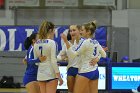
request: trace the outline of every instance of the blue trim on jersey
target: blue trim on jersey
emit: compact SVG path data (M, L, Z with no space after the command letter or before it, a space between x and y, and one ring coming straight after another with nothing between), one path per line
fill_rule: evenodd
M45 40L44 43L48 43L48 40Z
M80 40L85 40L87 38L81 37Z
M37 40L36 43L36 44L41 43L41 40Z
M79 45L77 48L77 49L74 50L77 51L81 46L85 40L85 38Z
M50 40L44 39L41 40L40 38L36 43L36 44L43 43L48 43L49 41Z
M93 38L90 39L95 40L96 40L94 36Z
M90 72L84 73L78 73L78 75L85 77L91 80L95 80L99 78L99 73L98 68L95 70Z
M59 51L58 50L58 46L57 42L55 42L56 48L56 53L58 53ZM56 55L57 55L58 54L56 54Z
M27 60L28 64L32 64L39 63L40 62L39 58L35 59L32 58L34 58L33 47L31 46L28 51L27 54Z

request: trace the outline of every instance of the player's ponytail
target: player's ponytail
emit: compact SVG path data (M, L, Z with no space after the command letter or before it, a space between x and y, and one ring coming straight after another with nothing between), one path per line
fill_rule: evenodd
M27 51L28 50L31 44L31 42L29 38L30 37L27 37L24 42L24 47Z
M37 36L37 33L33 33L29 36L31 37L27 37L24 42L24 46L27 51L33 42L33 40L35 40Z
M96 24L93 20L91 23L91 24L96 30Z
M86 31L90 31L92 36L95 32L96 30L96 21L93 21L85 24L84 25L84 26L86 30Z
M54 27L54 24L51 22L45 20L45 22L44 20L40 26L40 28L38 32L39 36L39 39L45 39L47 36L49 32L49 31L53 31Z

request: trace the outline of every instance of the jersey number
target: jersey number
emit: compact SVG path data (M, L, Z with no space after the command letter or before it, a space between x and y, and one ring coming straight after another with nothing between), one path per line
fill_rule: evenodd
M93 55L96 56L97 52L97 47L95 47L94 50Z
M39 48L41 56L42 56L42 52L43 48L42 46L39 46Z

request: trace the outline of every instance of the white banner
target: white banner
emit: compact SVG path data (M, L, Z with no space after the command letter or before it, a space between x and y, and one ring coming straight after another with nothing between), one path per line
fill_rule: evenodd
M83 5L88 5L101 6L115 6L115 0L84 0L83 3Z
M77 7L78 5L78 0L45 0L45 6L62 6L62 7L66 6L70 6Z
M8 2L10 7L15 6L25 6L26 8L26 6L30 7L35 6L39 6L39 0L9 0L9 2Z
M99 90L106 90L106 67L98 67L99 72L99 76L98 87ZM67 67L65 66L60 66L59 69L61 74L61 78L62 77L64 82L63 85L60 86L58 85L57 89L68 89L67 86Z

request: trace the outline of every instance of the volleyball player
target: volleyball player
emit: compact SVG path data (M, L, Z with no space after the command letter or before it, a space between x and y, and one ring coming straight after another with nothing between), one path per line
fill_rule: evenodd
M47 58L44 62L40 63L39 64L37 76L37 80L39 81L39 85L40 87L41 93L56 93L57 86L58 84L58 79L59 81L59 85L62 85L63 83L63 81L60 75L60 73L57 65L56 52L56 45L54 39L53 41L54 35L54 24L52 22L45 21L41 24L38 34L39 36L39 40L35 43L34 48L34 52L35 58L38 58L40 56L47 56Z
M101 53L102 57L106 57L106 53L105 52L102 48L100 44L99 44L97 40L93 39L93 35L95 31L96 27L95 23L93 22L89 22L91 23L84 24L82 27L81 33L83 34L82 36L88 39L82 40L84 41L80 43L78 47L74 52L72 49L73 48L69 46L71 45L69 44L67 39L65 35L63 34L61 34L61 36L65 43L67 47L69 54L71 54L72 59L73 58L77 56L80 56L79 67L78 75L77 75L74 89L74 93L85 93L85 91L84 91L87 86L89 86L89 92L92 93L98 93L98 81L99 75L98 66L96 62L94 66L93 66L89 63L93 58L97 58Z
M78 72L78 66L77 62L78 63L77 61L79 61L79 57L78 56L74 58L74 59L70 57L67 53L67 50L65 44L64 44L61 51L60 52L57 57L59 60L66 60L66 58L68 62L67 69L67 79L68 93L73 93L74 83L75 85L75 79ZM75 50L77 47L79 43L80 37L81 39L80 32L80 28L82 28L78 25L72 25L69 27L69 31L67 35L67 38L70 39L69 42L69 44L73 47L71 48Z
M34 64L45 60L46 60L46 57L44 56L42 56L38 58L34 59L33 47L35 42L36 42L37 38L37 33L34 33L29 36L31 37L27 37L24 43L24 45L25 49L29 50L27 52L26 59L24 59L24 61L26 64L27 65L25 73L23 80L23 82L26 88L28 93L40 93L39 85L37 81L37 72L38 66Z

